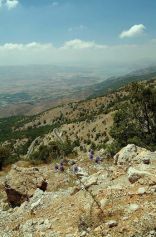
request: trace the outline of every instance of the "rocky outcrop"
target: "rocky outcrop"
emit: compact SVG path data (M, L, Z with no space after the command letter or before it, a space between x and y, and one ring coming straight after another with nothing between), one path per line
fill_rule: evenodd
M41 139L40 137L37 137L31 144L28 149L26 157L29 158L34 151L37 144L40 144L42 140Z
M114 163L118 165L130 165L143 163L144 164L149 164L155 160L156 162L156 152L151 152L147 150L144 148L139 147L133 144L130 144L120 150L114 157Z
M96 185L97 183L98 177L96 175L92 175L92 176L82 178L82 180L81 181L85 188L88 188L92 186L92 185Z
M134 236L145 237L152 237L155 235L156 211L155 205L156 189L156 180L155 171L156 165L155 154L147 151L141 148L137 148L138 153L134 149L131 158L133 162L128 163L126 157L126 163L115 165L106 159L98 165L84 157L77 157L76 162L80 174L73 172L72 167L73 163L69 166L65 165L65 172L55 172L55 164L46 165L35 168L25 168L14 166L8 174L5 181L6 188L10 188L11 193L10 197L10 201L15 208L11 208L6 202L6 198L0 199L0 236L12 237L31 236L36 237L40 236L73 237L87 236L91 237L98 236L109 236L120 237L125 236L130 237ZM151 162L143 162L145 158L149 158ZM46 189L45 177L48 181L48 188ZM136 162L135 156L139 157Z
M46 179L43 175L39 170L38 168L26 168L18 167L15 165L14 165L7 176L6 177L4 187L5 185L5 191L7 195L8 203L12 205L10 206L16 207L14 206L19 206L25 201L29 200L30 197L32 197L36 189L38 188L44 191L45 191L47 187L47 183Z
M128 171L128 178L131 183L135 183L136 182L141 178L145 177L146 176L151 176L151 174L150 173L146 171L142 171L135 169L131 167L130 167Z

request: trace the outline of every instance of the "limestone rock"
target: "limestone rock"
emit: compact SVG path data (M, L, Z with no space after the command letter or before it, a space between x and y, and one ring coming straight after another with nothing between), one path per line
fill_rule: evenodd
M124 164L131 161L137 154L137 146L134 145L134 144L130 144L120 150L114 157L114 160L115 164Z
M41 189L41 190L45 191L47 187L47 183L46 179L43 175L39 170L38 168L24 168L13 166L6 178L4 186L5 186L5 191L7 195L8 203L9 203L13 206L19 206L25 201L29 200L30 197L33 196L34 193L37 188Z
M146 171L141 171L136 169L132 167L131 166L128 170L128 179L131 183L135 183L136 182L141 178L147 175L148 176L152 175L148 172Z
M140 164L144 164L148 165L155 161L156 163L156 152L152 152L147 150L144 148L139 147L133 144L130 144L120 150L114 157L114 163L118 165Z
M111 221L107 222L108 227L111 228L116 227L118 225L117 221L113 220L109 220Z
M78 177L82 178L83 177L87 177L88 175L88 174L84 168L78 167L78 172L77 173Z
M58 173L54 172L54 164L48 165L43 165L37 168L27 168L17 167L18 165L13 166L11 170L6 177L6 172L2 177L0 173L0 184L10 185L11 193L13 197L13 204L18 205L19 203L20 207L11 208L10 205L6 205L6 196L0 192L0 236L9 237L19 237L23 236L30 237L44 236L49 237L64 237L97 236L118 237L125 236L130 237L135 236L154 237L156 220L155 209L156 186L155 165L155 153L148 152L140 148L139 153L133 158L129 170L127 165L119 166L112 164L112 161L100 163L101 170L97 172L97 167L89 161L85 159L76 159L76 164L80 167L81 171L79 176L71 171L70 166L65 173ZM45 174L49 184L48 188L45 192L42 183L46 181L43 174ZM144 161L144 157L150 159L150 164ZM133 185L128 181L128 177L134 183ZM21 201L27 200L28 197L30 199L24 202L20 205ZM0 185L1 189L4 185ZM54 183L58 184L55 187Z
M40 231L44 231L50 228L51 226L51 224L48 219L44 219L40 218L41 219L32 220L28 220L27 222L20 226L20 230L25 237L27 235L25 234L30 234L35 233Z
M128 209L130 212L134 212L138 210L140 208L139 205L134 203L135 204L130 204L128 208Z
M93 176L86 177L82 179L83 185L84 183L85 188L89 188L90 186L98 184L97 183L97 179L96 175L91 175Z
M146 193L146 189L144 187L140 187L138 190L138 194L141 195L145 194Z
M84 231L80 234L80 237L83 237L87 235L87 233L88 232Z
M106 198L105 198L101 200L100 203L101 207L104 208L109 202L110 201Z

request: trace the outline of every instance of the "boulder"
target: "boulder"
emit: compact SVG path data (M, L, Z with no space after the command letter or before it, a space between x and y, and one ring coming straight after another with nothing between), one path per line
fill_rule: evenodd
M117 165L141 164L145 164L148 165L154 162L156 162L156 152L152 152L147 150L144 148L139 147L133 144L130 144L120 150L114 157L114 163Z
M146 149L138 147L137 146L133 144L130 144L120 150L114 157L114 163L118 165L123 165L131 163L135 158L141 151L146 150Z
M6 177L4 185L7 196L8 202L12 207L19 206L25 201L29 200L30 197L32 197L36 189L38 188L44 191L47 189L47 181L45 177L43 176L42 172L40 172L38 168L26 168L18 167L14 165Z
M149 172L145 171L141 171L136 169L132 167L131 166L128 170L128 181L129 179L130 183L134 183L138 181L139 179L144 177L145 176L151 176L151 174Z

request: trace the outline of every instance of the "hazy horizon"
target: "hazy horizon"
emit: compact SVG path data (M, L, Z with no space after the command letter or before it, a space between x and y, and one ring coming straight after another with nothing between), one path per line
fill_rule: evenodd
M34 0L30 1L22 0L0 0L0 20L2 24L0 31L1 40L0 41L0 65L16 65L39 64L51 64L89 67L93 66L98 67L110 67L112 69L121 65L124 67L133 68L142 67L148 65L154 64L156 60L156 37L155 30L156 21L155 16L156 2L153 0L149 2L145 0L140 0L130 1L120 0L115 5L113 0L87 0L83 1L65 0L59 0L55 1L51 0Z

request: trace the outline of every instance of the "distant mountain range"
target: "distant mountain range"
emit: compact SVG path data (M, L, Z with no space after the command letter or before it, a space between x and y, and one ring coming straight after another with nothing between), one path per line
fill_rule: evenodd
M152 66L154 67L150 67L132 72L120 77L112 77L107 79L100 83L95 84L92 89L93 89L93 92L91 96L88 97L91 98L101 96L107 94L110 90L112 91L117 89L132 82L134 82L146 80L151 80L156 79L156 66Z
M92 68L88 69L76 67L62 67L46 65L42 66L34 65L26 66L0 67L0 80L1 84L0 91L0 117L6 117L16 115L34 115L53 107L63 104L88 98L92 98L105 95L110 91L113 91L131 82L145 80L149 80L156 79L156 66L149 67L131 72L123 76L115 76L107 78L105 70Z

